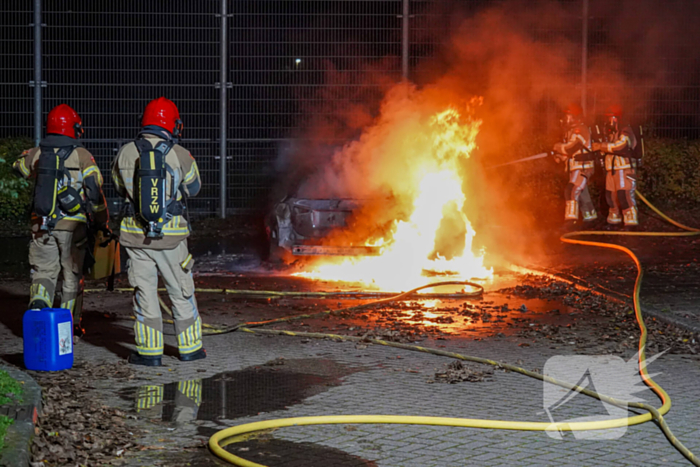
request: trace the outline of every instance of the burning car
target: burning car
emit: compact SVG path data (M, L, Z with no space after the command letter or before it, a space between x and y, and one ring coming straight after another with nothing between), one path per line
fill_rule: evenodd
M270 259L289 261L296 256L363 256L379 254L379 247L367 246L353 234L354 218L365 204L362 200L350 199L308 199L288 197L275 205L266 222L266 229L270 245Z

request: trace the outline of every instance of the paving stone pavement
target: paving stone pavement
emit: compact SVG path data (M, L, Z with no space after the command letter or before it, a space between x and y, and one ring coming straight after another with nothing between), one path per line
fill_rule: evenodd
M126 387L161 384L206 378L222 372L239 370L280 358L329 360L360 370L342 378L342 382L285 409L231 420L197 421L181 424L134 421L134 425L149 431L141 441L146 446L159 447L126 456L125 465L187 465L182 454L186 450L199 465L219 465L201 446L213 431L237 424L288 417L342 414L386 414L547 421L542 411L543 395L542 382L517 374L495 371L491 380L477 383L429 384L425 381L450 360L436 356L377 346L357 349L354 344L317 340L307 342L295 337L264 337L241 333L206 337L208 359L188 364L166 356L163 369L138 369L137 380L116 384L112 381L94 382L105 403L134 413L135 401L124 397ZM551 439L546 433L403 425L339 425L298 427L279 430L271 434L275 439L334 448L382 466L500 466L563 465L567 466L682 465L686 462L667 441L655 425L647 423L628 428L624 436L615 440L581 440L568 433L562 440ZM695 356L664 355L651 365L651 372L662 372L654 378L667 390L673 401L673 408L667 419L675 434L693 451L700 452L700 389L700 360ZM427 341L421 345L514 363L519 360L526 369L542 368L548 357L573 353L538 345L518 347L516 339L474 341L457 338ZM581 396L564 405L559 416L563 419L604 412L598 402ZM109 362L119 358L103 346L82 342L76 346L76 361ZM12 355L21 348L21 341L6 325L0 325L0 353ZM658 400L646 390L642 397L658 406ZM113 325L130 328L130 321L118 320ZM168 336L165 344L174 344L174 336Z
M593 237L597 241L620 243L629 247L640 259L644 272L640 296L643 309L647 314L700 334L700 237L660 238L633 238ZM607 249L579 246L563 245L553 236L549 241L549 249L547 253L536 258L530 265L579 278L589 285L604 287L603 292L612 292L615 296L631 300L636 274L636 266L626 254Z
M96 395L107 405L118 407L139 418L129 422L146 432L140 442L151 449L127 454L122 465L136 466L223 465L202 447L212 433L226 427L255 421L304 416L361 414L412 415L549 422L543 410L543 383L521 375L496 370L486 382L443 384L426 382L451 359L379 346L360 348L351 343L233 333L204 338L209 357L203 361L183 363L167 355L161 369L138 368L135 381L95 381ZM367 461L348 465L409 466L584 466L689 465L652 422L630 427L620 439L577 439L571 432L556 440L543 432L531 432L406 425L335 425L296 427L278 430L270 435L274 439L306 447L317 446L338 450ZM233 419L194 420L178 423L165 420L149 420L137 414L134 388L147 385L165 385L187 380L199 380L264 364L281 357L287 360L314 359L333 362L355 370L343 377L339 385L326 386L324 390L282 408ZM697 455L700 451L700 357L691 355L663 355L650 366L650 373L661 373L653 378L669 393L674 405L666 418L675 435ZM573 346L553 349L543 342L520 348L521 339L512 337L477 340L464 337L450 337L444 340L425 340L420 345L513 363L528 369L542 369L549 357L576 354ZM114 339L81 341L75 349L76 362L118 362L132 346L131 321L119 319L106 323L113 332ZM22 346L17 324L21 310L15 319L0 318L0 353L7 362L16 363ZM647 297L660 303L676 296L653 288L655 274L665 278L658 283L682 285L669 279L680 272L695 271L693 262L678 261L677 269L665 269L652 263ZM599 402L580 395L556 410L557 421L594 414L604 417L606 412ZM620 267L619 280L603 284L617 290L628 290L630 265L623 256L600 267ZM288 456L281 465L328 465L308 462L298 450L280 449L273 454ZM690 283L695 275L687 275L683 288L687 307L700 310L693 296L698 287ZM126 293L113 310L121 317L129 314L130 301ZM656 397L648 390L636 395L656 406L660 405ZM165 345L176 346L170 329ZM86 310L96 309L88 295ZM207 396L220 399L227 394L212 393ZM210 318L203 309L205 322Z

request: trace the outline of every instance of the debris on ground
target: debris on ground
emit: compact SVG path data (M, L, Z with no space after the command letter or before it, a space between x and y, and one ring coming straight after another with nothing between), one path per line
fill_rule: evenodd
M492 381L493 369L481 365L477 367L461 361L455 360L447 365L447 367L444 371L436 372L434 378L427 380L427 383L446 383L453 384L461 382L475 382Z
M518 332L517 337L534 340L543 338L554 344L575 345L578 352L625 354L637 350L640 330L631 302L610 299L606 297L545 276L535 275L525 275L522 285L499 291L513 296L550 300L559 300L575 311L568 312L573 318L571 323L561 326L539 323L532 323ZM690 331L667 324L648 316L644 318L648 330L647 347L647 354L653 354L663 351L673 354L700 354L700 338ZM550 313L556 312L560 314L560 310L551 310Z
M95 398L97 392L94 383L107 379L134 379L134 373L125 361L99 365L87 363L80 363L71 369L55 373L32 372L32 375L43 388L43 413L39 418L35 428L36 434L32 448L33 465L48 466L60 466L71 465L82 466L115 465L121 463L121 458L129 451L135 451L141 448L138 442L140 432L128 424L127 420L134 417L118 409L105 405Z

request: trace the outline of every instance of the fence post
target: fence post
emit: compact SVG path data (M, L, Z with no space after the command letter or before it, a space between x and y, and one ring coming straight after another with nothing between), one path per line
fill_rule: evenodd
M227 190L227 174L226 170L227 160L227 4L228 0L221 0L221 23L220 64L220 149L220 175L219 179L220 185L220 216L222 219L226 218Z
M409 72L409 4L410 0L403 0L402 3L402 78L407 81Z
M584 116L587 114L587 67L588 45L588 32L589 10L589 0L583 0L583 13L582 40L582 54L581 87L581 104Z
M40 142L42 134L42 49L41 51L42 40L41 36L42 20L41 0L34 0L34 21L33 25L34 31L34 79L33 83L34 91L34 135L35 145L38 146Z

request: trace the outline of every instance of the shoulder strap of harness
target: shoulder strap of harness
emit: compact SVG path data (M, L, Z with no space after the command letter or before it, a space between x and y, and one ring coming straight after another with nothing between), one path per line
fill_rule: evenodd
M53 152L53 148L50 147L40 146L41 152L40 158L42 154L49 154L57 156L59 160L59 167L56 169L49 169L42 167L37 167L37 174L55 174L58 179L62 175L66 174L65 167L65 162L70 155L78 146L74 145L59 148L59 150L55 153Z

